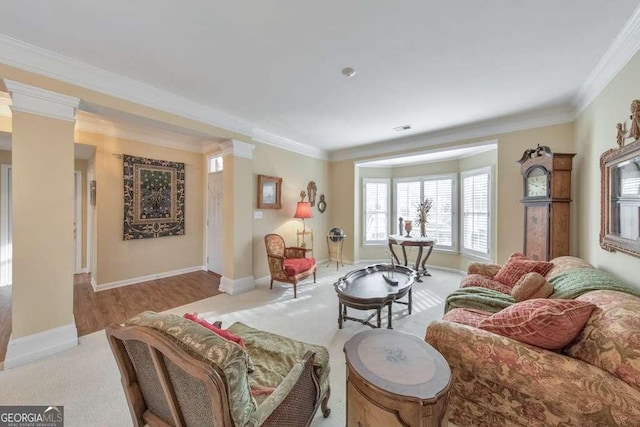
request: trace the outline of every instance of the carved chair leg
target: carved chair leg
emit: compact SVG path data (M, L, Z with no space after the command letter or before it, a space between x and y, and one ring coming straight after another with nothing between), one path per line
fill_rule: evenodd
M271 279L270 285L270 289L272 289L273 285L273 279Z
M297 288L296 283L293 284L294 290L294 299L298 298L297 297Z
M313 275L314 279L314 283L316 283L316 272L314 271Z
M326 418L330 415L331 411L331 410L328 406L328 402L331 392L330 386L321 402L321 410L324 418Z

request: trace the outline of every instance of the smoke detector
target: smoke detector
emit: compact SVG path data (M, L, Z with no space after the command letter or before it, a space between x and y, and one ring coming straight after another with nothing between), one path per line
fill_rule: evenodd
M346 67L341 70L342 75L347 78L349 78L353 77L356 73L356 72L353 68L349 67Z

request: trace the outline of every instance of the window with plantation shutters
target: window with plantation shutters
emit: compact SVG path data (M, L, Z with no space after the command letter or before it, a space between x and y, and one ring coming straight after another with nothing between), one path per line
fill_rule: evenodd
M461 197L462 203L462 253L486 259L490 259L490 225L491 221L490 204L490 189L491 169L487 167L470 171L462 172L462 193Z
M423 198L432 200L433 205L427 218L426 230L427 235L436 239L436 248L456 250L455 231L454 209L455 201L454 196L455 176L446 176L444 177L436 177L425 179L423 185Z
M437 239L436 249L457 250L456 232L457 226L455 218L456 194L456 174L446 174L448 175L429 176L425 177L396 179L394 184L395 217L392 229L394 234L404 232L400 229L399 218L406 220L416 220L418 204L425 199L430 199L433 204L427 218L426 230L427 236ZM413 236L419 235L419 227L414 227Z
M416 215L417 206L420 202L421 188L421 182L419 181L404 181L396 182L395 188L396 190L395 197L396 203L396 221L394 225L397 229L392 228L393 232L392 234L404 234L404 229L398 222L399 218L403 218L403 220L413 220Z
M389 180L385 179L363 179L363 192L364 216L363 220L364 236L364 244L378 244L387 242L389 233L389 199L390 189Z

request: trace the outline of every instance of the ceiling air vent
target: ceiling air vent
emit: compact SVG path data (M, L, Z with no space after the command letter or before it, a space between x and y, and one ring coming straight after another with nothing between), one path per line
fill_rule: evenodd
M407 125L409 124L405 125L392 128L397 132L399 132L406 131L411 129L411 125Z

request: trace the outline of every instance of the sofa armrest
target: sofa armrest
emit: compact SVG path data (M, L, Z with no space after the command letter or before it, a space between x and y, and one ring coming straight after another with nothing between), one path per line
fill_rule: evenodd
M497 264L491 264L485 263L473 262L468 265L467 270L467 274L479 274L487 277L492 279L502 267L501 265Z
M320 396L320 385L313 366L314 360L314 355L313 351L308 351L302 360L298 361L276 389L257 409L252 416L248 425L255 426L305 425L309 423L317 408Z
M484 330L446 321L433 321L428 328L424 339L439 351L451 366L454 378L453 392L462 400L472 401L475 405L499 407L504 416L515 422L526 422L532 419L545 420L554 424L558 414L563 414L573 420L579 420L585 425L590 425L606 413L618 420L640 419L640 391L597 367L564 355L522 343ZM624 421L619 425L628 425Z
M288 258L305 258L306 256L306 252L305 248L299 247L288 247L286 248L285 249L285 257Z

